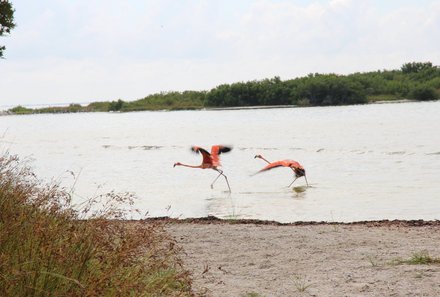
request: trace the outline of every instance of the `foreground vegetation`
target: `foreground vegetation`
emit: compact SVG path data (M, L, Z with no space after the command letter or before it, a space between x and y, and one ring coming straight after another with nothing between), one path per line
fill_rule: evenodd
M165 233L161 225L136 223L131 225L122 221L125 213L119 206L131 201L130 195L119 195L112 193L84 205L81 210L73 210L70 203L71 193L54 185L41 185L29 169L21 164L16 157L6 154L0 158L0 296L191 296L189 274L182 269L180 261L177 255L178 249L171 238ZM103 200L105 204L96 212L91 212L94 203Z
M64 107L53 107L37 109L31 109L19 106L13 108L9 111L16 114L39 113L110 111L120 111L161 110L198 109L208 107L230 107L245 106L278 105L316 106L360 104L382 100L412 99L417 100L432 100L440 98L440 67L434 65L430 62L414 62L405 64L398 70L386 70L346 75L326 74L310 74L304 77L283 81L278 77L257 81L241 82L230 84L224 84L207 91L165 92L151 95L139 100L127 102L120 99L112 102L93 102L86 106L75 104Z
M416 252L412 254L411 258L407 259L394 259L391 263L391 264L396 265L406 264L411 265L425 265L436 264L440 264L440 258L431 257L427 251L419 251L421 252Z

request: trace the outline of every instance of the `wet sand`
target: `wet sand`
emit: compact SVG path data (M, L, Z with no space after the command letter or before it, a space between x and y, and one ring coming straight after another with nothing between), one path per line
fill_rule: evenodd
M198 296L247 296L251 293L260 294L254 296L440 296L440 265L436 264L423 265L395 264L397 259L409 260L415 253L426 253L433 258L440 258L440 221L390 221L364 222L352 224L318 223L300 223L285 225L274 222L244 221L221 221L214 218L206 218L180 221L164 219L168 231L183 249L181 256L187 269L193 272L193 289Z

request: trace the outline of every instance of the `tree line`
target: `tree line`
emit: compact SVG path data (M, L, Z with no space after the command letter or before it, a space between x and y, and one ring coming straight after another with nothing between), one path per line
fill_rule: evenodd
M387 70L362 73L356 73L348 75L326 74L310 74L304 77L283 81L278 77L262 80L220 85L206 93L204 102L206 106L230 106L287 105L314 106L359 104L381 100L409 99L420 100L431 100L440 98L440 67L434 65L430 62L414 62L405 64L398 70Z
M195 109L214 107L229 107L275 105L319 106L338 105L361 104L383 100L411 99L416 100L434 100L440 98L440 67L434 65L430 62L410 62L402 65L401 69L393 70L383 70L345 75L315 73L302 77L283 81L278 77L267 79L220 85L208 91L163 92L150 95L136 101L125 101L121 99L114 101L93 102L86 106L74 104L64 107L54 107L35 109L30 109L20 106L9 110L14 113L80 112L89 111L115 111L168 110Z

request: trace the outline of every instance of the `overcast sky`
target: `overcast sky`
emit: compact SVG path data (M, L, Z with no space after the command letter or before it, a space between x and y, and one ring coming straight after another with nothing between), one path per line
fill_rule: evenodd
M415 61L430 61L440 66L440 1L420 0L290 0L266 0L260 1L238 0L221 1L185 0L101 0L37 0L12 0L17 26L10 36L0 38L0 45L6 45L5 59L0 60L0 106L85 102L122 99L132 101L160 91L208 90L220 84L268 78L279 76L284 80L317 72L345 74L383 69L398 69L403 63Z

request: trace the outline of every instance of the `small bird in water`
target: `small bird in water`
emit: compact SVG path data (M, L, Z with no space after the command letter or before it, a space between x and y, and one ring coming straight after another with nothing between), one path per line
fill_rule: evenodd
M232 147L228 146L218 145L213 145L211 148L211 153L204 149L200 147L196 146L191 146L191 150L196 153L201 153L203 158L201 165L191 165L183 164L179 162L176 162L173 167L178 166L183 166L193 168L208 169L212 169L220 173L214 180L211 184L212 189L214 184L220 176L223 176L225 179L229 189L229 192L232 192L228 182L227 176L223 174L222 170L217 167L221 166L219 155L223 153L226 153L232 150Z
M257 172L258 173L270 170L274 168L281 167L287 167L291 168L295 175L295 179L292 182L288 187L289 187L300 177L304 176L305 179L308 187L308 181L307 181L305 169L304 170L303 166L296 161L292 160L283 160L272 162L270 162L261 155L255 155L254 159L255 158L258 158L263 160L267 162L269 164L268 165L264 167L264 168Z

